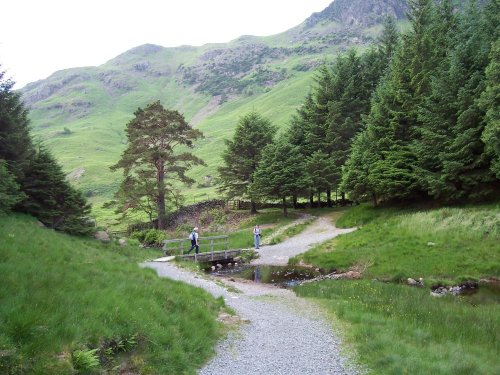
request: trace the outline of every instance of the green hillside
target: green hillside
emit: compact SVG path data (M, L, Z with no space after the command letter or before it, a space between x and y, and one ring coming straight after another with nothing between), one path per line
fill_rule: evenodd
M38 226L35 219L25 215L0 216L0 271L2 287L0 293L0 374L52 374L93 373L85 360L92 349L101 362L97 367L109 369L117 366L128 373L171 374L193 374L212 353L213 348L222 331L215 319L223 303L200 289L167 279L159 279L154 271L139 268L138 263L154 255L144 250L137 252L137 246L121 247L115 244L102 244L95 240L68 236Z
M185 191L189 200L201 200L214 195L214 187L197 189L207 176L215 177L225 139L230 138L240 116L253 109L268 117L280 128L285 127L313 84L314 69L324 62L331 60L340 52L352 47L364 49L375 42L384 15L392 14L403 22L406 0L357 2L337 0L322 12L316 13L294 28L280 34L268 37L243 36L227 44L210 44L199 47L184 46L173 48L150 45L136 47L97 67L76 68L57 72L45 80L32 83L22 89L23 98L29 108L34 133L47 144L61 163L72 181L94 205L94 213L101 217L109 215L100 208L102 202L110 199L117 188L121 175L109 172L109 166L116 162L125 146L124 126L137 108L159 99L165 107L179 110L191 124L204 132L206 138L196 146L196 154L207 162L207 167L193 169L190 174L198 183Z

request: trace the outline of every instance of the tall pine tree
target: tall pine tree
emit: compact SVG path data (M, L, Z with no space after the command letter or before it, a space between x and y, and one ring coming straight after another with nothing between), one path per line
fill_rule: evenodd
M157 101L150 104L143 109L139 108L134 114L134 118L127 124L126 132L129 143L118 162L110 168L114 170L123 169L124 179L117 195L122 201L124 209L140 207L137 200L142 198L146 201L155 202L159 229L165 229L167 225L166 218L166 196L173 188L173 181L179 181L183 183L191 183L195 181L186 176L186 172L194 165L204 164L202 160L189 152L180 150L182 147L193 148L193 142L203 136L199 130L194 129L185 121L184 116L175 110L166 109ZM132 188L129 184L134 184ZM147 184L144 179L148 180Z

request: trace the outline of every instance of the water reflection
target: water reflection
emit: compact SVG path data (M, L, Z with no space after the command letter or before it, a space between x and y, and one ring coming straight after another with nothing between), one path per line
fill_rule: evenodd
M259 283L261 282L261 279L260 266L256 266L254 272L254 282Z
M311 279L320 275L321 273L310 268L294 266L276 266L258 265L256 266L246 265L235 267L224 267L213 271L212 273L210 268L206 271L216 276L228 276L250 280L257 283L268 283L286 287L290 287L297 284L301 281Z

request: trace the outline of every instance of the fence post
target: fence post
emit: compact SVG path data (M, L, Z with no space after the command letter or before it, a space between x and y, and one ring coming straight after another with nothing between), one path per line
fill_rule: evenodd
M213 251L213 239L211 239L210 242L210 247L212 253Z
M182 256L183 254L183 250L184 252L183 246L184 240L181 240L180 243L180 252Z

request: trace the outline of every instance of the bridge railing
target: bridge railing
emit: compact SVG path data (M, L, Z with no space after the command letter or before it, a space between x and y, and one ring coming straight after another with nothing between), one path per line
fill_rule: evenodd
M220 235L218 236L199 237L198 240L200 252L212 252L219 250L229 250L229 235ZM162 250L164 256L169 255L182 255L190 249L191 245L191 240L187 239L172 239L168 240L162 240Z

